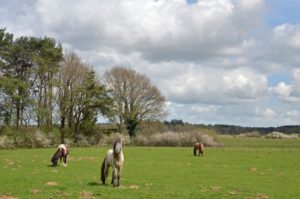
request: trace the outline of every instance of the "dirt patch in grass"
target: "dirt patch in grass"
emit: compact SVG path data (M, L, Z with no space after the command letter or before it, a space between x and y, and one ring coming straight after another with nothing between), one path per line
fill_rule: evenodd
M32 193L35 194L40 193L42 191L37 189L32 189Z
M215 192L219 192L221 187L219 186L212 186L211 189L211 191Z
M227 192L229 195L238 195L239 193L239 191L237 190L231 190Z
M243 199L269 199L270 197L268 195L260 193L259 193L254 197L250 196Z
M253 173L257 171L257 168L253 167L249 168L248 167L248 171Z
M56 182L47 182L46 185L51 186L55 186L59 184Z
M82 199L93 199L96 197L92 196L92 193L87 191L82 191L80 194L79 198Z
M123 189L139 189L139 186L135 185L130 185L128 186L121 186L118 188Z
M259 194L256 195L256 199L269 199L270 197L268 195L259 193Z
M0 199L18 199L18 198L8 195L0 195Z

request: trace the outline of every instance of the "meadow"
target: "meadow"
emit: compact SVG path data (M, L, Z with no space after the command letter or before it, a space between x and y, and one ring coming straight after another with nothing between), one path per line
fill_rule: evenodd
M228 198L261 199L273 198L282 199L300 198L300 140L281 140L254 138L244 138L222 137L219 139L224 143L224 147L216 148L205 148L204 157L194 157L192 147L140 147L128 146L124 147L125 163L122 174L120 188L114 188L110 185L103 186L100 182L100 168L105 152L110 147L71 148L67 166L50 167L50 156L55 152L55 148L37 149L20 149L0 150L0 198L107 198L118 198L122 199L141 198ZM112 179L110 174L108 182Z

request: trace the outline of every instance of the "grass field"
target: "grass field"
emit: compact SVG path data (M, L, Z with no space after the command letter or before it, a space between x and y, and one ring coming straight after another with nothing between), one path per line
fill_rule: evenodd
M50 157L56 149L30 149L0 150L0 197L7 196L18 198L145 198L180 198L184 199L191 198L219 198L267 199L265 198L291 199L300 198L300 140L270 140L253 138L249 139L241 138L221 138L224 143L225 147L221 148L206 148L205 157L201 158L192 156L192 148L174 148L128 147L124 148L125 163L121 179L121 184L120 188L114 188L110 185L104 186L100 185L100 165L105 153L108 148L72 148L67 167L58 166L54 168L50 166Z

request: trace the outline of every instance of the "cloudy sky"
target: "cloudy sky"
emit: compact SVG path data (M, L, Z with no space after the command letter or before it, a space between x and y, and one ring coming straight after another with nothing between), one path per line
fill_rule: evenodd
M165 0L10 0L0 0L0 26L16 36L25 36L52 37L61 42L65 49L71 49L78 53L85 61L93 65L96 71L101 75L113 66L120 65L132 68L148 76L166 98L168 115L165 119L181 119L185 122L211 124L229 124L247 126L261 126L300 125L300 15L299 11L300 1L296 0Z

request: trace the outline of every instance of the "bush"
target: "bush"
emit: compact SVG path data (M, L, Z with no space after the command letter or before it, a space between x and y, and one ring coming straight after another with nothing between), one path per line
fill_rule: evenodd
M275 131L266 135L266 138L280 139L284 139L285 137L285 139L298 138L294 135L289 135L279 132L275 132Z
M260 138L261 136L261 134L259 132L255 131L251 132L250 132L239 134L240 137L251 137Z
M206 146L222 146L215 139L215 138L207 134L198 131L190 132L170 132L169 130L169 132L153 134L153 135L146 137L148 136L138 135L134 140L134 145L145 146L191 146L196 142L200 142L204 144Z
M113 144L116 139L116 138L121 137L119 138L123 139L123 143L126 145L129 145L131 142L129 135L126 135L118 133L113 133L109 135L106 135L101 139L100 140L98 144L98 145L102 146L106 146L108 145L112 146Z
M15 137L15 141L17 145L17 146L26 147L32 147L30 148L39 147L50 147L51 145L51 139L43 132L39 130L37 130L33 129L35 130L30 130L23 132L19 132Z
M4 148L2 149L9 148L14 148L15 146L14 140L13 138L6 135L2 135L4 136L0 136L0 148Z

